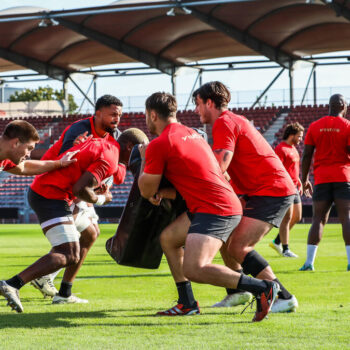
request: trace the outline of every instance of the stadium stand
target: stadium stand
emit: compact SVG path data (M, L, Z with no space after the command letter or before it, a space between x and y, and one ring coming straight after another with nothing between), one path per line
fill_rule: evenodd
M25 119L37 128L41 137L41 143L46 149L57 140L67 126L78 120L89 117L89 115L83 114L73 114L65 116L55 116L45 117L33 116L19 119ZM26 192L34 177L22 177L3 173L0 178L0 191L1 197L0 208L23 208L26 204ZM235 113L246 116L257 128L263 134L276 119L282 107L259 107L254 109L242 108L233 110ZM145 120L145 114L141 112L132 112L128 113L124 113L119 124L119 129L122 131L131 127L136 127L142 129L151 140L154 136L149 133ZM113 201L105 207L123 207L126 203L133 180L131 173L127 172L126 180L121 186L112 186ZM192 110L178 111L178 118L184 125L202 129L203 125L200 121L198 115ZM290 118L298 119L300 113L305 111L306 116L307 109L296 107L295 112L290 114ZM0 131L1 133L7 123L17 118L0 118ZM36 218L32 214L31 219ZM210 135L210 127L208 132Z

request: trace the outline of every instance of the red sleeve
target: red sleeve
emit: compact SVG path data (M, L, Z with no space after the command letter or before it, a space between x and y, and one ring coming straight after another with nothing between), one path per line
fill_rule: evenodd
M307 132L306 135L304 142L305 145L310 145L315 146L315 144L312 134L312 128L313 130L312 125L313 127L312 123L309 127Z
M6 171L11 169L17 166L17 165L10 160L8 159L3 160L5 161L0 161L0 166L3 167L3 170Z
M96 179L98 182L98 186L102 185L101 184L101 181L110 176L111 174L111 168L108 162L104 159L98 159L89 166L86 170L87 171L93 174Z
M157 175L163 174L165 165L167 150L167 144L158 138L151 141L147 147L145 157L145 164L144 173L150 174Z
M276 145L275 152L277 155L281 160L284 165L285 159L285 153L283 151L282 147L281 147L278 145L277 147Z
M347 145L350 146L350 124L348 124L347 133Z
M228 150L234 153L238 132L236 124L233 130L222 117L216 120L213 126L212 132L213 140L213 145L212 150L223 149Z
M113 174L114 184L118 185L122 184L125 180L126 174L126 168L124 164L119 163L118 166L117 172Z

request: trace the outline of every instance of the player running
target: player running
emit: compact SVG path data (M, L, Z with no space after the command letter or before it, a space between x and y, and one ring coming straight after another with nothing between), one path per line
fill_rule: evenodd
M70 151L79 151L76 155L77 161L66 168L57 170L37 176L33 182L28 194L29 203L37 215L42 229L52 247L51 251L33 264L18 274L7 280L0 281L0 292L7 300L12 309L22 313L23 309L19 296L19 290L27 283L35 279L53 272L61 268L72 265L77 265L82 258L79 239L80 235L77 230L69 204L76 197L86 202L101 205L111 202L112 196L107 187L103 193L97 195L94 190L101 186L103 180L115 174L118 169L118 160L122 161L129 158L130 152L127 146L130 140L126 138L122 139L125 144L120 144L106 135L104 138L91 138L84 142L73 147ZM140 138L135 144L145 141ZM57 158L62 160L64 153Z
M180 246L176 251L178 259L183 260L183 272L185 279L200 283L204 283L233 289L238 288L253 293L257 298L257 309L253 321L261 321L268 313L273 303L279 289L278 283L252 278L221 265L212 264L213 259L218 251L228 238L241 219L242 210L240 202L230 186L225 179L209 146L201 136L194 130L180 124L176 118L177 104L175 99L172 95L164 93L155 93L146 100L146 123L151 133L158 135L148 146L144 145L140 147L140 152L143 159L138 183L142 196L151 200L156 195L163 174L174 186L186 202L189 212L181 215L188 229L184 250ZM194 299L192 305L179 304L166 312L158 315L187 315L199 313L198 303Z
M96 101L95 110L95 115L85 119L80 120L67 127L63 132L59 140L43 155L42 159L55 159L61 154L72 147L79 142L84 142L91 134L94 138L98 138L107 136L110 140L117 139L120 134L118 127L122 113L122 103L117 97L110 95L103 95ZM98 225L98 217L92 204L76 199L71 206L77 229L81 234L81 253L84 258L98 237L100 233ZM30 282L36 288L40 290L44 297L49 296L54 298L53 302L66 303L75 303L80 301L80 299L71 295L72 283L78 272L84 259L82 258L78 264L67 267L64 274L59 292L55 287L53 281L60 270ZM118 185L124 181L126 170L125 165L120 163L118 167L118 171L114 176L114 183ZM109 186L113 185L110 180Z
M229 111L227 107L231 97L228 88L220 82L210 82L197 89L193 94L193 98L196 105L196 111L199 115L202 123L212 125L213 149L222 171L228 174L235 192L244 196L245 202L242 219L221 251L225 264L234 270L240 271L241 265L245 274L249 274L257 278L265 279L277 282L281 289L271 312L285 312L293 310L298 306L296 298L290 294L277 278L266 260L254 250L254 246L274 227L279 227L286 212L293 202L295 193L295 186L280 160L265 139L245 117L237 115ZM225 299L213 306L231 306L246 302L249 297L237 289L229 288Z

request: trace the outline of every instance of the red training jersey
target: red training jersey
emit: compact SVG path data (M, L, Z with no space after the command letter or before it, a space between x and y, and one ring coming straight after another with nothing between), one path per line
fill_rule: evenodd
M347 146L350 146L350 123L347 119L340 117L326 116L314 122L309 126L304 143L306 145L311 145L315 147L314 162L314 179L315 185L323 183L340 182L350 182L350 156L347 151Z
M285 169L282 163L271 147L254 126L244 117L225 110L215 122L212 129L213 141L213 150L224 149L233 152L233 157L227 171L232 180L233 186L236 193L251 196L267 196L280 197L295 194L295 187L289 175Z
M217 162L215 157L206 141L194 130L178 123L171 123L163 131L160 136L150 142L146 150L146 161L144 173L157 175L162 174L170 181L185 200L188 208L191 213L205 213L225 216L242 214L242 209L239 200L224 177Z
M283 141L275 147L275 152L281 160L288 173L291 177L295 186L300 190L301 184L299 177L300 175L300 157L299 153L294 145L289 145L287 142Z
M75 146L68 151L80 150L75 156L76 162L67 167L59 169L36 176L31 186L32 190L44 197L50 199L66 200L69 204L74 198L72 191L73 185L77 182L84 172L88 171L93 174L98 182L99 187L102 180L109 177L117 171L120 147L117 142L106 137L97 139L93 138L85 142ZM66 152L55 158L60 159Z
M91 117L79 120L68 126L66 128L61 135L58 141L55 142L45 153L41 159L44 160L51 160L56 159L62 153L62 149L67 151L67 144L72 145L73 147L73 142L78 136L88 130L88 135L93 135L94 138L100 138L95 129L94 124L94 116ZM118 166L117 172L113 175L113 180L114 184L118 185L123 183L125 179L126 175L126 169L125 165L120 163ZM115 141L114 137L107 132L106 136L111 142ZM67 134L70 134L66 138ZM65 139L68 138L68 140Z
M17 165L10 160L8 159L4 159L6 160L1 160L0 163L0 172L3 171L7 171L17 166Z

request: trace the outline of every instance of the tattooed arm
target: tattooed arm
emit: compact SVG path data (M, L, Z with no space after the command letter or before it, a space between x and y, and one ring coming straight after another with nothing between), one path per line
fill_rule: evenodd
M233 156L233 152L223 149L216 149L215 151L214 149L214 154L218 162L222 172L225 174L231 162Z

